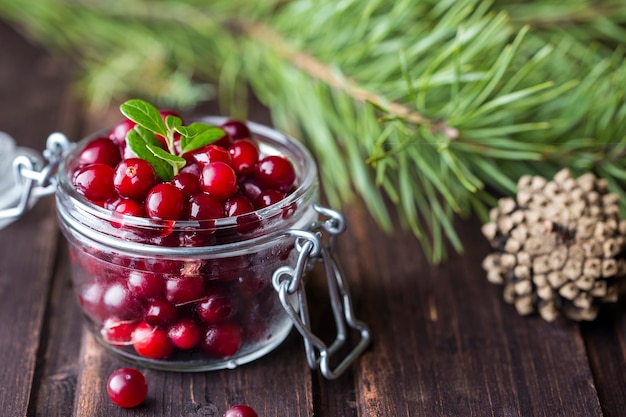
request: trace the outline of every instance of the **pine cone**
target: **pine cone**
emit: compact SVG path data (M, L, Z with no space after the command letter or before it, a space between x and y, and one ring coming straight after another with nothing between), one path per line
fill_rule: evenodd
M596 319L600 303L617 301L626 278L626 220L620 220L618 195L607 192L607 182L588 173L574 180L568 170L564 169L557 173L551 182L539 176L523 176L518 183L517 198L501 198L497 207L490 212L490 221L481 230L496 251L485 258L482 265L490 282L504 285L503 297L506 302L514 304L517 311L524 316L538 312L545 321L554 321L560 314L575 321Z

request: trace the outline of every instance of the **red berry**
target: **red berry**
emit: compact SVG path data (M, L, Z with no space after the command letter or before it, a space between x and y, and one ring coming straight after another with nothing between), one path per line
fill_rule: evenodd
M237 176L234 170L227 163L217 161L219 162L212 162L204 166L200 179L200 185L202 190L211 194L221 200L224 200L230 197L236 192L238 187L237 180Z
M242 195L237 195L225 201L224 205L226 214L229 217L237 216L237 225L236 230L240 233L249 233L256 229L260 225L258 216L254 213L254 207L248 198Z
M219 127L222 129L234 140L242 139L250 137L250 131L246 124L240 121L236 120L229 120L225 122Z
M259 151L255 143L248 139L241 139L233 142L233 144L229 146L228 151L232 158L232 164L231 164L238 175L249 175L254 169L255 164L258 162L259 156Z
M135 200L129 199L122 199L118 201L113 210L118 213L124 215L139 217L145 217L145 212L144 205L140 203Z
M271 155L260 160L255 167L255 177L262 188L271 188L276 189L282 192L288 192L294 184L296 176L294 168L291 162L283 156Z
M173 185L169 183L162 183L154 186L149 192L146 198L145 203L146 214L152 218L166 220L178 220L183 216L185 205L185 199L182 191L177 188Z
M259 417L255 410L250 407L246 405L237 405L228 409L222 417Z
M101 163L96 163L84 167L78 170L73 180L74 185L78 192L85 196L89 200L93 202L102 202L115 195L113 180L114 169L108 165Z
M135 270L130 270L127 282L127 286L132 293L137 297L144 300L149 299L154 299L163 296L165 291L165 286L163 278L159 275L148 272Z
M183 192L186 197L190 197L200 192L201 191L199 183L199 175L196 175L190 172L180 172L172 179L171 183Z
M154 170L151 164L144 159L136 158L123 159L115 168L114 183L115 189L120 196L142 201L151 189L157 183L157 178Z
M119 148L111 139L104 137L99 137L89 142L80 153L78 157L78 166L81 167L96 163L102 163L114 168L121 161L121 153Z
M198 276L178 276L176 277L172 277L166 280L166 297L169 302L177 306L178 305L185 304L203 298L204 290L204 283L202 278Z
M108 136L118 147L122 148L126 146L126 137L128 132L133 129L136 123L128 119L124 119L117 124L109 133Z
M223 162L229 165L233 162L232 161L231 155L227 150L220 146L214 144L210 144L201 148L188 153L183 156L190 162L194 162L201 165L205 165L212 162Z
M180 321L168 329L168 335L175 346L180 349L186 350L196 347L200 340L201 336L201 328L192 320L187 318Z
M285 195L279 191L272 189L267 189L262 191L256 199L254 204L256 209L261 209L269 206L279 202L284 199Z
M180 171L180 173L188 173L192 174L196 177L198 181L201 175L202 169L202 165L194 161L192 162L187 161L187 163Z
M148 386L144 375L136 369L132 368L122 368L114 371L109 377L107 383L107 392L111 400L117 405L124 408L129 408L134 407L142 403L146 398L148 390Z
M95 281L93 281L80 288L79 303L82 309L91 317L99 321L104 321L108 316L108 312L102 301L105 290L103 284Z
M221 290L214 290L208 297L200 301L196 305L196 312L199 318L204 322L208 324L216 323L231 318L235 312L235 304L233 298L226 293L228 292Z
M127 320L139 318L140 305L139 301L128 289L126 285L120 282L114 282L106 288L103 294L102 302L110 315L117 318Z
M224 217L224 210L221 201L211 194L201 192L195 195L189 200L187 218L190 220L211 220Z
M176 321L178 312L175 306L163 299L158 299L150 302L147 307L144 316L144 321L150 325L156 327L167 327Z
M242 331L240 326L236 323L232 321L226 321L210 325L206 330L200 342L200 347L207 353L216 357L228 357L234 355L240 349L242 342Z
M212 143L213 144L220 147L224 148L228 148L233 141L233 138L227 133L229 132L224 131L224 136Z
M248 198L242 195L237 195L229 199L224 202L224 210L227 217L232 217L241 215L249 213L254 211L254 207Z
M115 194L109 198L105 201L103 203L103 207L109 210L114 210L117 206L124 198L116 194Z
M168 357L174 352L175 348L167 334L167 330L155 328L144 322L138 324L133 333L133 345L137 353L143 357L155 359L163 359Z
M104 340L111 345L128 345L132 340L132 335L136 326L135 321L125 321L112 318L108 318L104 323L103 327L100 332Z

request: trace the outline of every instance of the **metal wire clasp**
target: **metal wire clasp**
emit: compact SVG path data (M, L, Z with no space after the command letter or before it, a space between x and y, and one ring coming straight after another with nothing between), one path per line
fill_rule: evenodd
M356 319L353 312L352 301L347 283L344 278L334 254L333 246L336 237L345 230L345 222L341 213L315 204L314 209L328 219L314 223L310 231L298 230L290 230L289 234L296 238L295 245L298 255L295 267L285 266L279 268L274 272L272 281L282 305L304 340L307 362L312 369L319 368L323 376L329 379L336 379L355 361L367 347L371 340L370 330L365 323ZM311 268L316 261L323 263L337 334L333 343L328 347L311 329L308 306L303 278L306 271ZM335 368L331 368L331 358L347 342L348 328L358 331L360 335L360 341L339 363ZM324 245L320 239L325 231L328 235L328 242Z
M65 135L57 132L48 136L46 143L46 148L43 153L43 156L47 162L45 165L41 157L31 150L23 150L13 161L13 173L16 185L21 189L21 195L19 201L16 206L7 208L0 210L0 220L11 220L22 216L35 202L39 197L51 194L56 191L56 171L59 164L67 153L74 145Z

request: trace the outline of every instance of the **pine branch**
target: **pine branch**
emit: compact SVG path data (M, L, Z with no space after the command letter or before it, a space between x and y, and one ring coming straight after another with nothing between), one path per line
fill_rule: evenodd
M275 126L305 141L317 157L328 200L334 205L344 204L358 194L382 226L391 231L396 217L418 237L430 259L437 262L444 259L447 246L462 250L452 222L456 216L476 213L484 218L498 195L514 193L517 178L526 173L550 176L565 165L577 173L592 171L608 179L613 191L622 194L626 177L626 116L624 48L626 37L626 6L619 0L554 2L539 0L530 2L465 0L457 1L334 1L248 2L240 0L217 0L207 6L201 1L93 0L89 1L35 0L0 0L0 16L15 22L52 49L72 52L84 67L83 92L97 106L134 95L146 97L164 105L191 106L216 94L228 113L241 118L246 85L271 109Z

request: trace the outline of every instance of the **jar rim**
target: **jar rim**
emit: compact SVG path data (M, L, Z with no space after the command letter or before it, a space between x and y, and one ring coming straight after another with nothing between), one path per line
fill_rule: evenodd
M111 210L90 202L71 185L71 164L84 145L94 138L107 134L110 130L102 130L86 136L65 158L58 171L57 210L60 218L78 232L110 246L121 246L126 250L133 249L139 252L165 254L196 253L204 253L208 251L235 250L240 247L245 247L281 235L280 230L272 230L262 235L255 235L232 242L196 247L166 247L153 244L123 240L82 224L59 199L59 194L66 194L73 208L87 216L110 221L121 221ZM246 124L264 150L278 154L286 154L293 164L296 171L297 187L278 203L241 215L212 220L213 224L212 228L216 230L237 226L237 221L248 216L255 216L260 222L280 216L283 210L306 196L317 183L317 168L312 155L304 145L290 136L265 125L247 120ZM128 228L183 231L191 230L202 226L203 222L194 220L180 220L172 221L130 216L123 216L124 226ZM204 116L193 119L215 125L219 125L230 119L224 116Z

